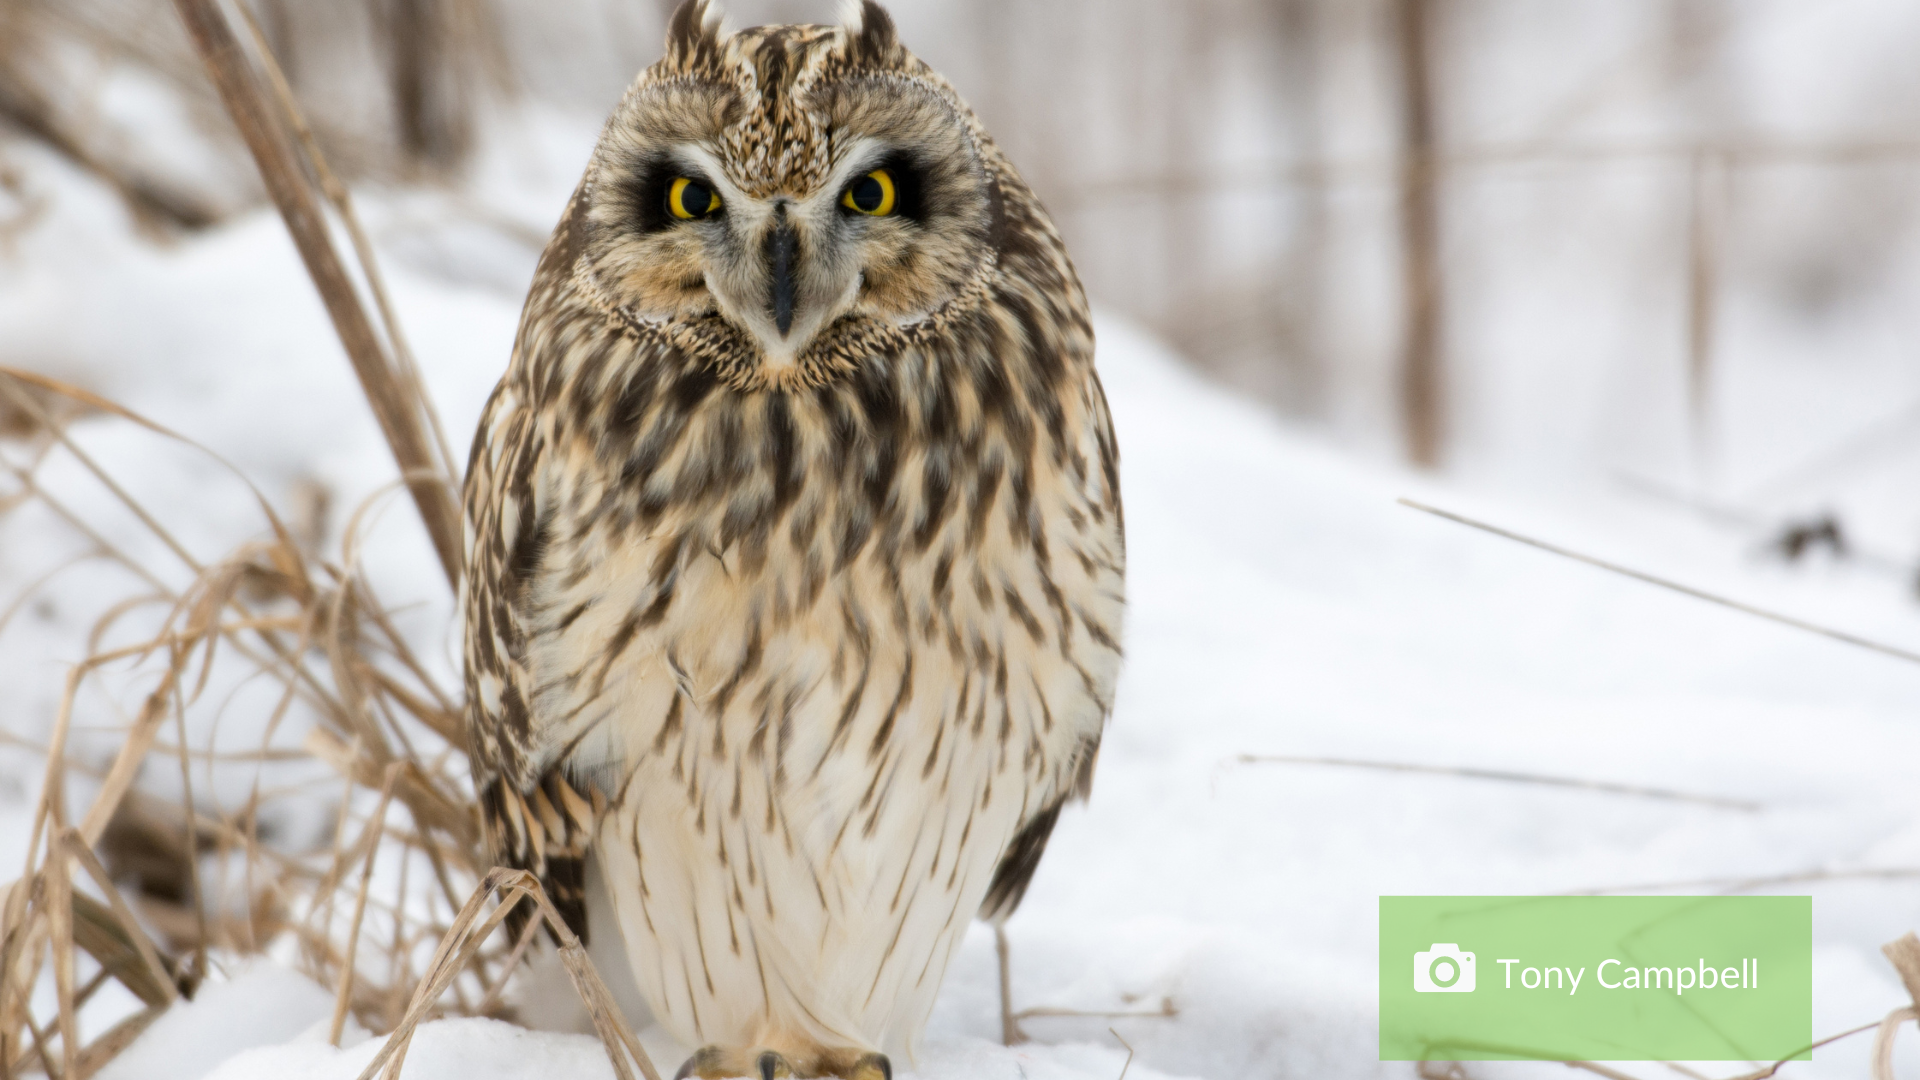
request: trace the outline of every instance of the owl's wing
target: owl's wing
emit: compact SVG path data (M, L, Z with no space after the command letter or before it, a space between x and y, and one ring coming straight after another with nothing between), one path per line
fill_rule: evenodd
M548 528L540 486L545 449L529 404L511 382L503 381L487 404L470 459L465 496L468 533L465 578L465 650L469 755L490 855L496 865L528 870L536 876L570 929L584 941L588 936L584 893L585 859L605 799L594 789L583 795L562 771L563 755L553 754L530 710L534 685L528 665L529 585L539 572ZM507 922L516 939L530 910L521 906Z
M1067 791L1025 819L999 861L978 915L986 921L1001 921L1011 915L1023 899L1063 807L1070 801L1084 801L1090 794L1102 730L1094 730L1077 748L1072 782ZM1118 482L1118 451L1106 398L1097 374L1090 371L1082 391L1090 414L1093 439L1092 453L1098 457L1098 469L1088 474L1096 478L1086 493L1090 502L1097 503L1112 527L1119 552L1124 553L1124 517ZM1111 704L1112 686L1105 687L1105 702Z
M1009 844L996 869L978 914L979 918L992 922L1003 921L1013 913L1021 902L1036 870L1061 811L1068 802L1085 799L1090 794L1093 770L1098 750L1099 739L1097 735L1083 744L1074 786L1068 793L1047 805L1027 819Z

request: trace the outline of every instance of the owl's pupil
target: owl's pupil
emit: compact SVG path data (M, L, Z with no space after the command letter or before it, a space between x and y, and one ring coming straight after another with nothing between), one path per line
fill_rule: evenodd
M689 182L682 187L679 194L681 211L691 217L700 217L707 213L712 201L712 193L698 182Z
M850 192L851 199L856 207L863 212L870 213L876 212L885 201L885 191L879 180L870 175L857 182Z

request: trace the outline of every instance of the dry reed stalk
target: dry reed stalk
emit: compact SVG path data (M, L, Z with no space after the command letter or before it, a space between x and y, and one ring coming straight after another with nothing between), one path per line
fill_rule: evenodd
M175 978L161 961L153 943L127 905L119 890L77 830L68 830L62 839L71 857L82 866L108 900L117 925L129 937L156 990L142 992L134 979L118 973L120 981L150 1005L168 1005L178 999L179 993Z
M253 42L262 72L266 75L282 122L291 131L323 194L336 210L352 244L360 270L376 305L386 337L409 394L419 403L440 454L440 468L448 477L458 476L459 467L436 410L427 394L415 357L408 346L370 242L354 208L350 191L330 166L251 7L241 3L239 10Z
M175 0L175 5L298 248L354 368L428 532L450 584L458 581L461 553L459 516L447 475L438 468L422 419L423 405L390 360L333 245L325 217L300 168L294 144L277 122L254 78L241 46L215 0Z
M528 919L503 967L507 971L517 970L518 966L539 936L542 926L540 920ZM499 1003L501 994L507 983L503 979L493 987L474 1009L475 1015L488 1016Z
M483 868L457 734L458 698L438 684L356 572L308 560L263 498L258 503L270 537L213 562L197 558L72 438L42 400L20 405L45 417L46 447L79 462L194 578L182 589L108 541L98 528L37 484L35 469L0 457L0 467L21 481L20 498L0 509L41 502L75 530L91 557L113 561L132 574L142 592L107 607L92 626L88 656L69 672L45 749L47 764L28 863L0 905L0 1073L35 1067L51 1075L85 1077L112 1058L206 969L208 952L256 952L291 938L309 975L336 989L338 1002L377 1031L396 1026L415 981L413 947L438 936ZM310 799L311 782L266 786L258 770L294 761L338 772L345 786L343 809L363 792L380 801L357 842L343 833L328 857L275 849L258 835L262 812L281 798ZM114 851L108 835L150 802L135 789L145 763L169 761L179 770L187 801L166 827L185 838L152 850L178 867L168 873L185 898L140 897L141 917L95 849ZM192 746L186 719L217 676L223 681L263 676L277 684L263 743L251 752ZM96 771L72 760L67 747L80 716L80 691L108 670L147 676L112 761ZM477 996L493 1010L510 968L505 945L477 940L440 982L458 1012ZM25 387L134 423L162 438L195 445L142 417L52 380L0 371L0 399L22 396ZM120 981L146 1006L83 1047L79 1041L79 1009L108 981ZM250 793L239 810L201 810L191 804L200 771L254 768ZM431 864L424 891L402 872L391 903L371 896L373 858L384 849ZM273 733L296 705L314 724L305 751L273 745ZM95 795L74 826L67 825L66 777L87 772ZM386 949L386 986L360 975L358 959L374 948ZM54 988L57 1012L42 1020L31 1008L35 985ZM244 898L246 918L206 918L227 894ZM200 879L201 852L222 857L220 876ZM109 898L103 903L72 887L77 873ZM410 824L387 823L389 803L405 807ZM244 861L244 874L226 873L227 852ZM170 948L154 943L142 921L160 929ZM352 920L335 922L336 898ZM158 737L170 721L179 734Z
M619 1080L634 1080L630 1061L647 1080L660 1080L659 1074L621 1014L579 941L546 896L537 879L526 871L495 867L476 888L445 935L402 1020L358 1078L397 1080L414 1033L473 953L523 900L535 903L535 923L544 923L559 941L562 962L593 1023ZM498 894L498 903L493 912L481 918L486 901Z
M1883 945L1882 950L1899 974L1911 1002L1920 1005L1920 937L1909 931L1894 941Z
M1892 1059L1893 1046L1900 1024L1909 1021L1920 1021L1920 1014L1912 1004L1892 1011L1881 1022L1874 1026L1876 1030L1871 1056L1871 1074L1874 1080L1896 1080Z
M354 981L357 952L373 876L374 865L385 824L387 808L392 798L394 785L400 774L400 765L396 763L387 767L379 801L369 819L363 845L366 854L336 991L336 1003L329 1030L329 1044L338 1048L348 1013Z
M57 1029L61 1039L61 1076L72 1077L77 1070L79 1053L78 1014L74 999L75 969L71 879L68 875L64 849L56 845L49 851L44 871L47 923L52 949L52 971L55 988Z

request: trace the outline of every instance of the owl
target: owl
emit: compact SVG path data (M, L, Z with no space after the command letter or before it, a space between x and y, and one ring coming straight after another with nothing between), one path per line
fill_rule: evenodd
M909 1054L972 917L1001 920L1019 903L1065 802L1086 796L1121 661L1125 557L1117 453L1082 288L1049 217L953 88L899 44L891 17L872 1L849 7L842 24L727 29L713 5L691 0L671 16L664 57L641 74L612 114L535 274L508 370L483 411L465 484L465 658L471 764L493 857L538 874L574 930L585 937L584 860L599 861L637 984L655 1019L695 1052L680 1076L890 1080L892 1054Z

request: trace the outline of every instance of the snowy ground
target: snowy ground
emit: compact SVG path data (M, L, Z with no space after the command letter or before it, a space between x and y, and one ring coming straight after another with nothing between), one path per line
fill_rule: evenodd
M1750 540L1609 492L1462 490L1350 462L1205 384L1111 313L1100 321L1101 365L1122 440L1130 558L1129 660L1090 804L1064 816L1025 906L1011 924L1016 1007L1151 1012L1170 1002L1173 1017L1031 1018L1027 1046L999 1048L992 938L977 926L952 969L912 1077L1114 1080L1135 1047L1129 1077L1411 1077L1412 1066L1375 1061L1375 900L1380 894L1550 892L1821 872L1843 876L1774 889L1813 892L1817 1036L1876 1020L1904 996L1876 947L1914 925L1920 898L1920 667L1707 606L1396 506L1407 494L1699 586L1919 649L1920 622L1901 582L1844 564L1789 569L1754 555ZM33 182L57 196L47 220L0 256L0 360L78 380L200 440L237 462L277 501L304 478L323 481L348 508L391 479L393 469L277 219L263 213L164 251L133 243L112 199L30 150L14 148ZM458 448L505 360L534 251L518 234L544 232L571 183L591 127L549 122L520 129L461 199L423 191L363 195L402 314ZM379 1040L332 1050L322 1037L332 995L286 971L255 965L177 1009L101 1076L111 1080L346 1078L358 1075ZM120 425L83 421L85 443L206 556L226 550L255 519L209 467L161 453ZM593 1039L465 1019L428 1025L414 1042L407 1077L611 1076ZM444 588L407 506L392 504L369 553L389 605L418 601L410 624L451 671ZM82 628L54 609L0 638L9 731L42 735L55 662L78 655ZM1758 811L1454 777L1236 761L1241 754L1318 756L1492 768L1664 788L1759 803ZM1864 1077L1864 1035L1786 1070L1788 1076ZM15 522L0 557L8 592L37 572L32 530ZM34 798L31 767L9 756L8 823ZM1566 1075L1562 1066L1472 1066L1474 1075ZM1912 878L1844 877L1873 869L1914 870ZM685 1050L653 1042L669 1072ZM22 843L9 824L0 859Z

